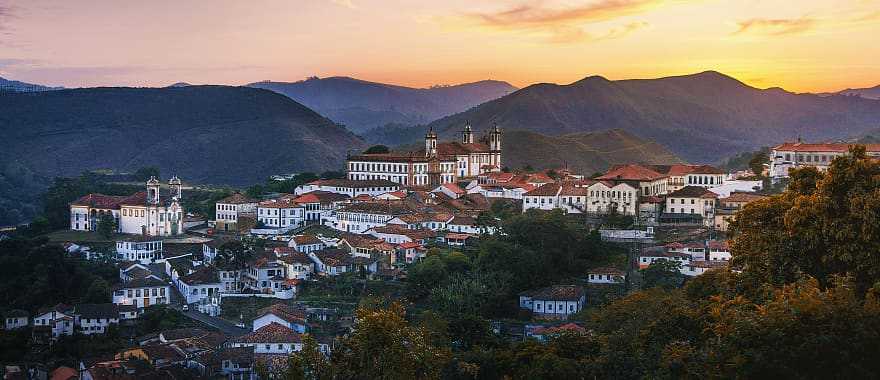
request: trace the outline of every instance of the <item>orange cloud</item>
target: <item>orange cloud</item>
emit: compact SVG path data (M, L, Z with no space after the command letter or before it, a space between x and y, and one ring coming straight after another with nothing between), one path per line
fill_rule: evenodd
M545 27L574 22L596 22L605 21L628 15L640 13L664 3L664 0L603 0L601 1L573 7L558 9L550 8L537 5L523 5L496 12L471 14L472 18L479 20L483 25L504 28L526 28Z
M782 35L795 34L807 31L815 27L817 23L815 19L803 17L796 19L764 19L756 18L738 22L739 29L732 34L753 33L776 36Z

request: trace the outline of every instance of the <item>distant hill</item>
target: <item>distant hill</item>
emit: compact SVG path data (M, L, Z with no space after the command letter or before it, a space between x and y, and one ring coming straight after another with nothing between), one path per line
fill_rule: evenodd
M614 129L621 129L641 138L658 142L686 161L715 163L736 153L795 139L799 136L808 141L831 139L861 134L880 126L880 101L848 96L823 97L812 94L795 94L776 88L762 90L748 86L735 79L717 72L710 71L692 75L650 79L611 81L595 75L567 85L543 84L532 85L464 112L437 120L429 124L444 137L453 137L468 120L477 131L487 129L496 121L505 131L527 130L550 136Z
M0 109L17 111L0 113L0 132L4 141L0 156L2 162L16 161L37 175L46 177L76 175L86 170L106 168L129 171L145 166L158 166L165 175L177 174L186 181L241 185L264 181L270 174L341 169L348 149L363 149L363 141L345 129L295 101L269 91L243 87L204 86L170 88L94 88L32 93L0 93Z
M869 88L849 89L843 90L837 93L841 95L848 95L859 96L864 98L873 99L880 99L880 85Z
M268 89L285 95L335 121L345 124L347 128L357 133L389 124L397 124L409 126L426 123L441 117L464 111L477 105L513 92L516 88L505 82L488 80L451 86L444 86L421 89L365 81L347 77L330 77L328 78L313 78L296 82L275 82L267 81L248 84L249 87Z
M612 165L633 162L655 164L680 163L684 162L663 146L654 142L643 140L621 129L581 133L556 136L545 136L534 132L522 130L513 130L504 134L502 148L502 158L504 165L510 168L519 168L529 165L537 169L568 167L576 172L587 175L606 170Z
M5 78L0 77L0 92L32 92L49 91L63 89L63 87L52 87L18 81L3 79Z

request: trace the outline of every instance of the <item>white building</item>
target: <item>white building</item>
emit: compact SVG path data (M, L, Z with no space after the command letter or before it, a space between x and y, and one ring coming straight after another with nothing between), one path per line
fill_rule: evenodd
M701 217L704 225L711 226L714 224L714 218L717 199L718 195L703 187L691 186L686 186L667 195L665 211L666 214L684 214L697 215Z
M603 181L609 181L614 184L626 183L638 190L640 196L653 196L666 194L669 190L668 180L669 176L658 172L650 168L636 164L627 164L613 167L603 175L596 178L596 180Z
M177 281L177 286L179 291L185 298L185 303L190 304L202 302L207 303L213 302L217 299L219 299L223 285L220 280L216 268L202 267L191 273L180 277Z
M298 227L304 224L305 218L305 208L291 198L287 197L268 200L260 203L257 208L257 221L263 223L267 228L286 229L290 229Z
M78 199L70 204L70 230L95 231L103 214L109 214L113 216L119 233L158 236L169 236L183 233L184 228L183 223L184 211L180 203L182 192L182 182L175 176L169 182L170 196L160 196L160 182L152 176L146 183L146 191L136 193L128 197L110 196L99 194L89 194Z
M784 143L772 148L769 155L770 161L769 176L774 183L789 177L789 170L795 168L814 167L821 171L826 171L834 158L847 154L851 144L837 143L819 143L815 144L796 142L794 143ZM866 148L866 152L869 157L880 157L880 144L863 144Z
M647 167L659 173L667 176L667 191L673 191L678 190L686 186L695 186L708 188L720 186L724 181L724 173L719 169L709 165L670 164L672 165L649 165Z
M597 284L621 284L625 282L626 273L620 269L608 267L604 267L600 268L595 268L588 271L588 283Z
M5 318L5 322L4 326L5 330L10 330L27 327L29 323L28 321L29 315L26 311L22 310L14 309L6 313L4 317Z
M551 319L567 319L570 315L581 311L586 300L584 289L582 287L574 285L556 285L535 291L527 291L520 294L520 307L531 310L534 316L538 318Z
M160 257L163 250L163 243L161 239L149 238L143 238L141 239L125 239L116 241L116 259L118 260L138 262L142 264L150 264Z
M256 331L272 323L280 324L299 333L305 333L308 329L307 316L305 310L299 309L289 305L283 304L274 304L257 312L256 316L252 324L252 330Z
M219 231L238 231L239 218L243 215L254 215L259 201L248 197L238 192L215 203L215 212L216 216L215 221L214 228Z
M347 205L336 211L333 216L328 222L332 228L346 232L359 233L363 233L372 228L385 225L392 219L399 216L411 213L411 211L403 202L362 202Z
M401 187L399 183L383 179L374 180L346 179L321 179L300 186L295 189L295 195L301 195L317 191L332 193L343 195L353 198L362 195L367 195L372 197L391 192L399 191Z
M142 279L135 279L114 290L113 295L113 303L120 305L135 305L138 309L158 304L170 304L170 285L151 277Z
M270 323L252 332L231 340L231 347L254 347L254 354L281 354L285 355L302 350L302 338L300 334L293 330L278 323Z
M72 306L62 304L58 304L51 308L41 309L33 319L33 323L34 329L46 329L50 331L52 339L56 339L64 335L72 335L74 331L75 321L72 311Z
M107 332L108 328L112 325L118 325L120 320L120 314L119 307L113 303L105 304L80 304L75 306L72 313L75 319L76 331L84 335L103 334Z
M523 197L523 211L530 209L550 210L559 208L568 213L582 213L603 214L618 213L624 215L636 215L638 208L638 189L625 182L615 183L611 181L595 181L588 180L575 183L548 183L526 193Z
M430 129L425 137L425 148L423 152L407 153L362 154L349 157L347 162L348 178L354 180L388 180L402 185L435 186L445 183L454 183L460 178L477 176L482 173L501 170L501 131L496 125L488 132L488 144L475 142L471 128L468 124L462 134L461 142L438 143L436 133Z

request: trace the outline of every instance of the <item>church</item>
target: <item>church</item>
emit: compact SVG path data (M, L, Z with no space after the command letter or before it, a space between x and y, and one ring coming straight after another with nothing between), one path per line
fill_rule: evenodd
M169 182L170 194L160 194L160 183L155 177L151 177L146 183L146 190L127 196L112 196L94 193L83 196L70 204L70 229L81 231L95 231L102 216L111 215L114 219L116 226L116 232L126 234L135 234L149 236L171 236L183 233L183 223L184 211L180 203L182 192L182 184L180 179L174 175Z
M426 135L424 151L404 153L398 152L370 154L364 154L349 156L347 162L348 180L387 180L407 186L435 186L445 183L457 182L459 179L475 177L481 174L501 170L501 150L502 134L500 128L495 124L489 131L484 142L475 142L473 130L468 122L462 131L460 141L438 143L438 136L431 128Z

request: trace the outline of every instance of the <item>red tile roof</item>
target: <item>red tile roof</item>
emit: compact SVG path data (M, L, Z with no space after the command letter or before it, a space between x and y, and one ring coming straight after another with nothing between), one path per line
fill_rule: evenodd
M783 144L773 147L772 150L800 152L822 152L843 153L847 152L850 146L855 144L837 143L783 143ZM872 152L880 152L880 144L861 144L865 146L867 151Z
M657 172L641 165L633 164L626 164L613 167L605 174L595 179L601 180L621 180L644 181L652 181L661 179L668 176Z
M281 324L273 322L268 325L264 326L253 332L234 339L234 343L249 343L253 344L270 343L298 343L302 340L301 335L297 333L293 330Z
M86 206L103 209L118 209L120 203L128 197L124 196L113 196L95 193L97 194L89 194L79 198L69 205Z
M259 201L255 199L246 196L238 192L233 194L216 202L216 203L227 204L243 204L258 203Z
M678 197L685 198L716 198L719 196L705 188L697 186L686 186L682 188L671 193L667 195L667 198L674 198Z
M530 196L556 196L560 189L560 185L556 183L547 183L535 189L527 192L523 195Z
M726 198L721 199L722 202L727 202L746 203L766 198L766 196L761 195L752 193L738 192L733 192Z
M274 304L257 311L256 319L269 314L272 314L289 323L306 324L307 318L305 311L289 305L283 304Z
M456 184L454 183L447 183L440 186L444 187L455 194L464 194L467 192L464 190Z

